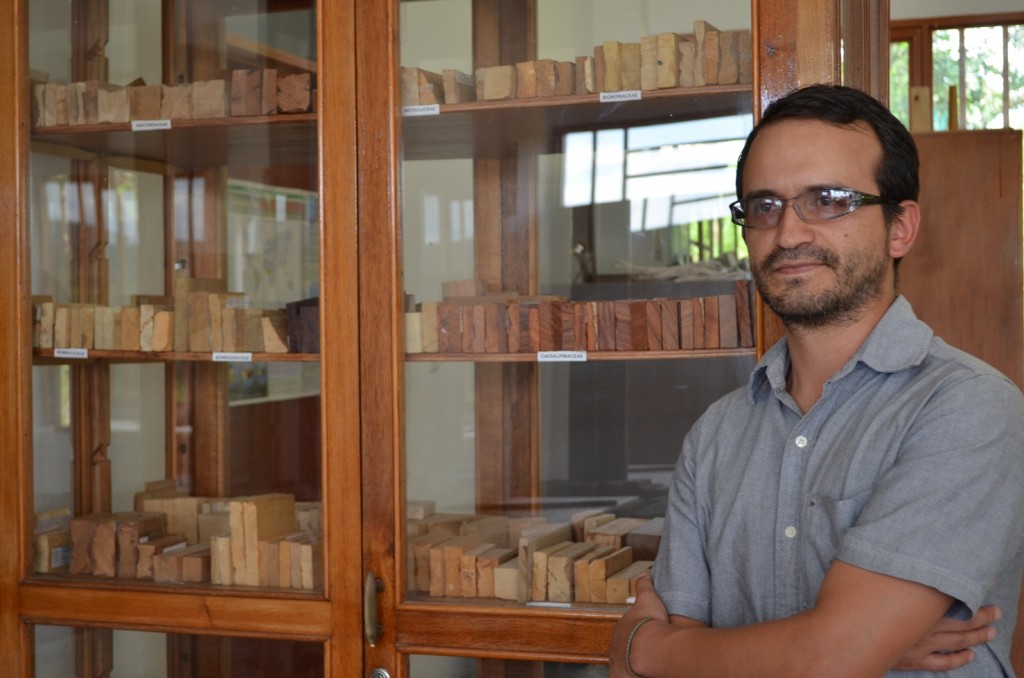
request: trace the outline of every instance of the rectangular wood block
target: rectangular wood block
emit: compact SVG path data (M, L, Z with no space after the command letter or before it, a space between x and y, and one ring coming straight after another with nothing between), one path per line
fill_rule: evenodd
M736 302L734 295L718 295L718 304L719 344L721 348L735 348L739 346L738 322Z
M705 307L704 298L696 297L691 299L693 330L693 349L702 349L706 348L705 318Z
M720 340L720 323L719 300L718 296L704 297L705 348L710 349L716 349L721 347Z

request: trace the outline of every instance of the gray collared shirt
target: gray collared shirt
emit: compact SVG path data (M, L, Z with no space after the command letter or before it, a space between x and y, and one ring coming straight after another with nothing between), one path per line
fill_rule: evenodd
M722 628L787 617L812 606L832 560L934 587L958 600L949 613L966 618L984 604L998 604L1003 612L995 641L976 649L977 659L948 676L1010 676L1009 651L1024 564L1024 398L1011 382L984 363L946 344L914 315L908 302L899 296L853 358L826 383L820 400L804 415L785 389L790 356L784 339L770 349L754 369L748 384L714 403L686 436L670 490L665 529L653 573L656 586L670 612Z

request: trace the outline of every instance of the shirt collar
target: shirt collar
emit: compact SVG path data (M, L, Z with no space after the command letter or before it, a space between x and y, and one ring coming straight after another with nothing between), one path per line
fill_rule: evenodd
M858 362L878 372L885 373L898 372L919 365L927 355L933 335L931 328L917 318L906 298L900 295L894 301L856 353L831 379L837 379L852 371ZM784 336L768 350L754 368L748 383L749 396L752 403L758 392L766 382L772 390L784 389L790 363L787 340Z

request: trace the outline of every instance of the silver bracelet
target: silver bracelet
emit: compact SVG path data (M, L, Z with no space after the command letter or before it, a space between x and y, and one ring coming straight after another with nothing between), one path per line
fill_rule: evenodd
M641 627L646 623L653 620L653 617L644 617L636 624L630 633L627 640L625 652L625 661L626 667L630 675L636 678L645 678L634 671L630 659L631 648L634 638Z

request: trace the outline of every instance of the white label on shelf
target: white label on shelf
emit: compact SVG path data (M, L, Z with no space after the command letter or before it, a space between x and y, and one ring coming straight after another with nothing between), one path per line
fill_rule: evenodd
M51 560L50 564L51 570L64 567L70 564L71 548L71 544L65 544L54 548L51 552Z
M628 90L630 91L600 92L600 102L604 103L626 101L636 101L642 99L642 92L639 90Z
M214 352L212 355L213 362L252 362L252 352Z
M530 607L553 608L563 609L564 608L572 608L572 604L567 602L547 601L528 601L525 606Z
M404 106L402 109L402 116L421 116L440 115L440 108L439 104L433 104L431 105L416 105Z
M587 351L541 351L536 354L537 358L537 362L587 362Z
M227 297L224 301L226 307L234 309L246 309L250 308L250 298L247 294L242 296L232 297ZM282 218L280 221L284 221Z
M61 358L87 359L89 353L88 349L82 348L56 348L54 351L54 357Z
M160 130L167 130L171 129L171 120L135 120L131 121L131 128L133 132Z

